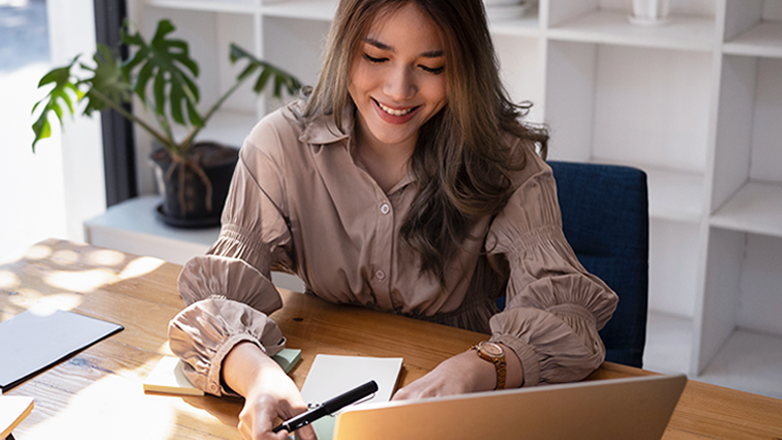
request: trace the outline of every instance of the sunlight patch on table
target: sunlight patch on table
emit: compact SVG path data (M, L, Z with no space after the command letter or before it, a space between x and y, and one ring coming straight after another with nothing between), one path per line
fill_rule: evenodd
M59 264L66 265L72 265L78 263L80 260L80 255L76 252L72 250L57 250L51 256L50 260Z
M115 375L108 375L93 383L72 397L56 414L20 433L20 438L45 438L49 439L68 438L88 438L161 440L171 438L176 425L176 410L163 401L145 395L140 384ZM119 397L123 402L116 402Z
M55 287L82 293L88 293L117 281L116 275L110 271L105 269L92 269L80 271L55 271L45 277L44 280L48 285Z
M157 269L165 263L163 260L151 257L140 257L133 260L129 263L127 265L118 276L120 280L124 280L139 277L152 272Z
M47 258L53 254L52 247L40 244L38 244L31 247L25 254L25 258L33 260L41 260Z
M65 292L52 294L47 295L37 303L35 307L41 306L47 309L69 311L76 309L83 301L83 296L75 293Z
M86 256L87 263L88 262L95 265L106 266L118 266L125 261L125 254L118 251L105 249L89 252Z
M45 297L40 291L30 288L21 288L14 291L7 299L8 303L18 307L23 311L33 306Z
M21 286L21 281L17 275L11 271L5 270L0 270L0 289L8 290L12 290L17 288Z

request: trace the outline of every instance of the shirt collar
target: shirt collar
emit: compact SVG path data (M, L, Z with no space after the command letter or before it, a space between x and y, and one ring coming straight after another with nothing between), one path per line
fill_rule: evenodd
M306 144L323 145L337 142L351 138L354 127L354 105L349 105L343 110L342 117L342 128L348 131L345 134L339 131L331 115L322 115L307 123L299 137L299 141ZM411 183L418 180L410 170L407 175L390 190L387 195L391 195L399 191ZM303 113L305 103L302 101L294 104L296 112Z
M340 132L335 123L332 115L322 115L307 123L299 138L300 142L311 144L328 144L340 141L349 138L352 134L354 119L353 115L354 110L352 105L348 105L343 109L342 118L342 127L347 133Z

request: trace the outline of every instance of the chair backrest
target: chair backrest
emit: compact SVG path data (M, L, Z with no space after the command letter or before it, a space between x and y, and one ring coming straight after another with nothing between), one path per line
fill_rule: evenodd
M619 295L619 303L613 317L600 332L607 350L606 360L641 367L645 341L648 298L648 277L649 227L647 177L643 171L636 168L610 165L549 161L556 181L565 236L582 264L589 272L599 277Z
M647 183L646 174L641 170L631 167L582 163L549 161L556 183L565 236L585 269L600 278L619 295L619 302L613 317L599 333L607 349L606 360L641 368L645 340L648 297L648 234L649 228ZM501 302L504 307L504 297Z

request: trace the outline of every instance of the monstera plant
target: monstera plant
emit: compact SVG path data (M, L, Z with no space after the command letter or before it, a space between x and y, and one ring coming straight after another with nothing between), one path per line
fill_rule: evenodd
M43 76L38 87L51 87L47 95L33 106L33 114L39 114L32 126L35 136L32 147L34 153L37 141L51 136L51 115L56 116L60 123L66 111L73 115L76 102L85 102L83 114L89 116L95 111L113 109L151 134L161 147L152 153L152 158L164 175L165 201L158 209L165 222L181 226L207 226L217 220L228 190L228 183L238 156L238 150L212 142L195 142L199 133L227 98L249 79L255 78L253 90L257 95L272 84L274 97L280 98L284 89L291 96L301 88L300 82L292 75L255 57L235 44L230 45L230 62L246 61L246 66L236 78L235 83L203 114L198 109L200 94L196 80L199 74L198 64L190 57L188 42L168 36L176 29L170 20L160 20L152 40L147 42L140 33L127 24L121 31L121 42L129 47L133 54L128 60L119 60L105 45L98 45L92 65L81 63L78 55L66 66L55 68ZM135 93L146 111L154 113L155 127L124 108ZM187 134L181 139L175 139L172 123L187 127ZM213 182L222 175L222 182Z

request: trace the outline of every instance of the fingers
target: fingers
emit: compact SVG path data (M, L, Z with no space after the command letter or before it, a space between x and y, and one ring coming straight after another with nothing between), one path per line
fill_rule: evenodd
M293 387L290 393L277 393L263 394L246 399L245 404L239 416L238 428L243 440L283 440L288 438L289 433L285 430L276 433L271 432L281 419L286 420L305 411L306 407L297 389ZM310 425L297 431L301 440L316 440L316 434Z
M296 433L300 440L317 440L317 436L314 429L312 425L308 425L301 428L296 431Z

